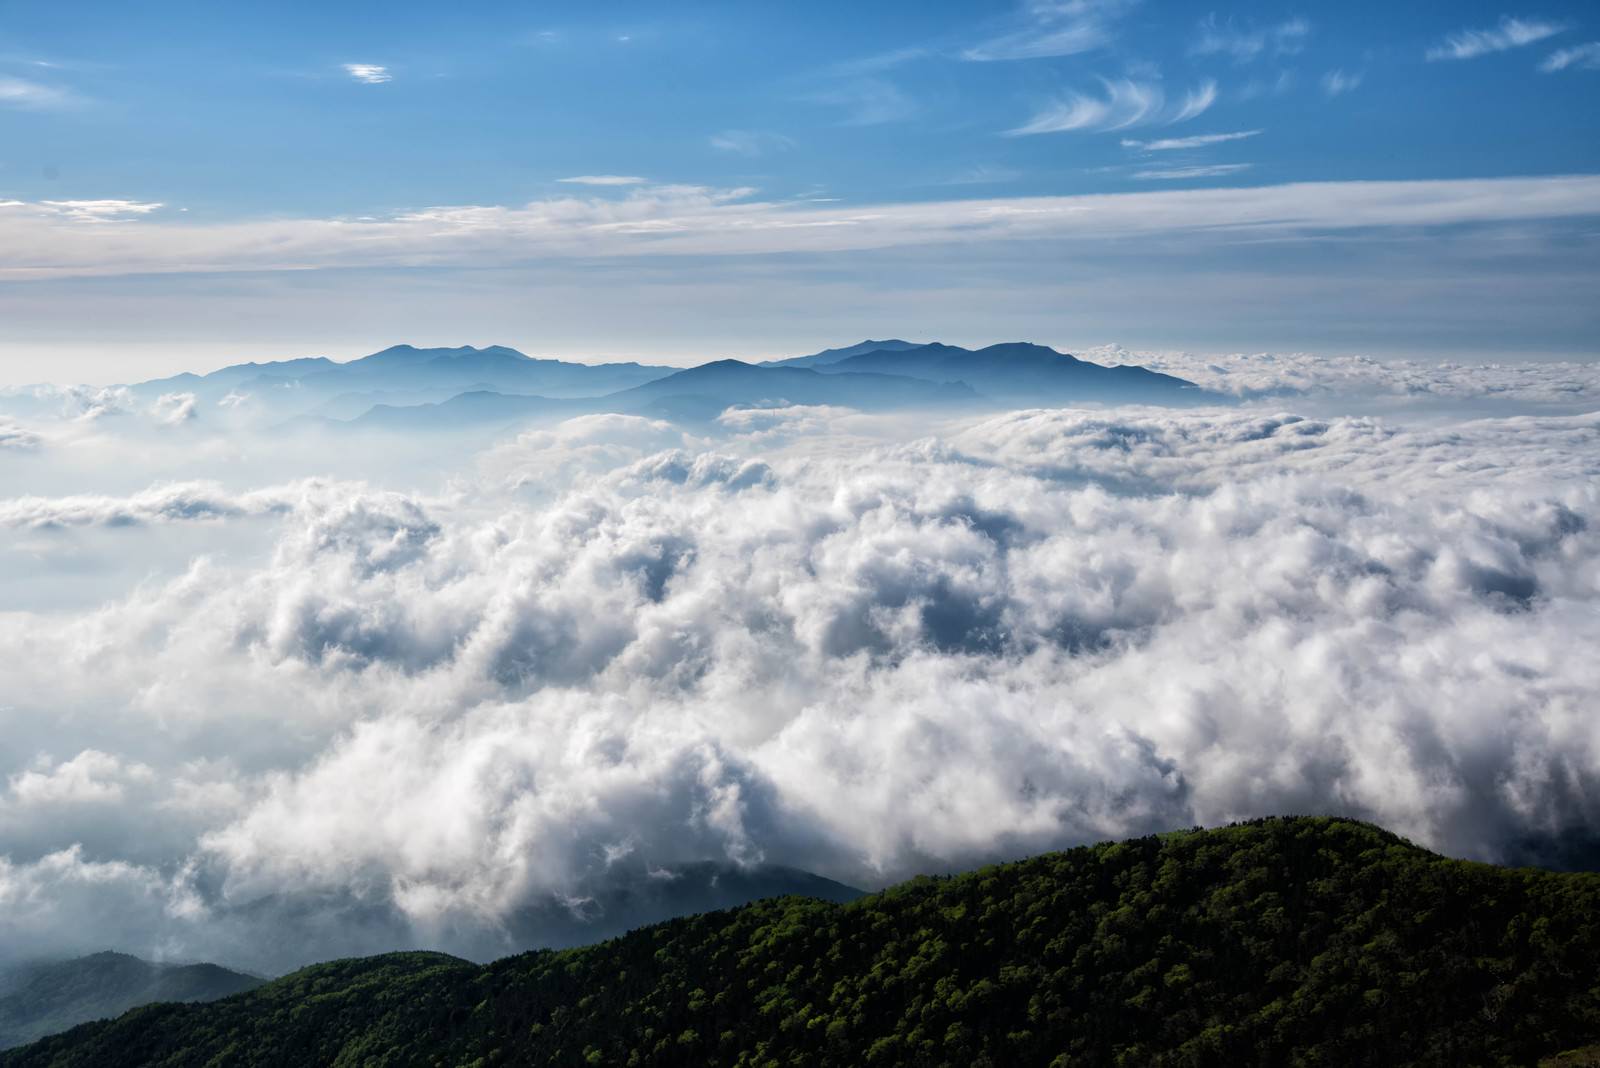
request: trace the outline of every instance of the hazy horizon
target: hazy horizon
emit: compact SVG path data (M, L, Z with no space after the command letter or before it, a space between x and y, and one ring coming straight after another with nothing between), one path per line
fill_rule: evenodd
M124 385L170 377L187 372L202 376L235 365L321 357L343 364L395 346L408 345L418 349L503 346L533 358L591 365L628 362L684 369L728 358L753 363L782 359L871 340L899 339L923 342L938 342L973 348L1002 342L979 335L908 336L912 331L877 330L868 335L828 337L808 335L792 346L734 346L724 351L670 350L647 352L634 350L570 352L495 337L459 339L449 335L418 340L407 338L366 345L283 347L197 346L191 351L173 352L168 346L143 358L118 359L117 366L135 372L127 376L94 378L68 375L0 380L0 388L42 385ZM1064 353L1100 363L1110 358L1134 362L1177 355L1199 358L1278 355L1368 359L1395 363L1457 363L1465 365L1491 365L1506 362L1589 364L1588 353L1470 352L1373 352L1361 350L1232 347L1186 348L1128 345L1115 340L1075 343L1028 337L1005 337L1003 341L1045 345ZM84 355L97 366L105 353L95 348ZM38 364L48 369L61 366L52 359L41 359ZM7 362L0 355L0 368L35 365ZM74 360L64 366L79 366Z
M1181 14L1131 0L750 7L711 0L675 6L487 3L470 16L408 3L370 14L296 2L216 18L158 4L139 19L111 8L90 20L29 0L9 7L0 42L0 382L125 382L240 360L371 351L397 341L436 346L480 337L544 355L697 362L706 357L800 352L893 329L966 344L999 338L1150 351L1285 352L1475 360L1600 357L1600 77L1600 26L1573 0L1522 13L1475 0L1434 12L1364 1L1318 12L1264 0Z

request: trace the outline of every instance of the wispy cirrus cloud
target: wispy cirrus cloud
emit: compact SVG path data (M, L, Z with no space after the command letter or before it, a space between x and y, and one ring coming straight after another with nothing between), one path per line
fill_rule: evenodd
M860 77L830 88L808 94L802 99L811 103L842 108L845 114L840 123L847 126L869 126L899 121L910 117L918 111L916 100L890 80L879 77Z
M1023 172L1015 168L988 164L979 164L959 172L940 183L946 185L982 185L1012 182L1022 177Z
M865 55L829 64L823 73L828 77L843 79L880 74L935 55L930 48L919 44Z
M1269 186L1095 195L981 198L859 204L754 199L754 190L676 186L631 188L625 196L592 195L552 197L523 204L442 206L376 218L257 219L181 224L158 217L85 224L52 209L20 202L0 206L0 279L130 275L204 271L261 271L364 267L490 266L562 261L571 258L840 252L953 242L1122 238L1159 233L1217 233L1231 228L1293 235L1387 226L1451 226L1600 216L1600 175L1480 180L1303 183Z
M0 203L0 208L27 206L39 211L78 221L95 222L125 221L155 212L164 206L161 202L145 202L123 199L46 200L27 205L16 201Z
M0 76L0 105L15 108L41 110L68 107L77 102L78 98L66 90L36 82L9 76Z
M1114 36L1113 23L1136 5L1137 0L1030 0L1014 18L1013 27L964 50L959 54L964 60L981 62L1056 57L1085 53L1106 46Z
M1263 55L1276 56L1295 54L1302 50L1311 32L1310 22L1302 18L1294 18L1269 27L1237 26L1230 20L1222 23L1213 13L1201 22L1199 34L1190 48L1191 55L1229 55L1238 62L1248 62Z
M1169 122L1183 122L1198 116L1210 108L1217 98L1217 84L1213 81L1208 80L1197 87L1188 91Z
M1236 89L1232 95L1238 100L1250 100L1270 96L1281 96L1294 88L1297 80L1294 71L1286 69L1277 72L1270 80L1262 78L1252 79Z
M1121 140L1122 147L1147 151L1171 151L1192 150L1218 144L1246 139L1260 135L1264 131L1258 129L1251 130L1176 138L1159 139L1144 141L1132 139Z
M392 75L386 66L370 64L348 63L342 65L342 69L353 79L364 84L382 84L392 80Z
M1593 70L1600 69L1600 40L1573 47L1561 49L1551 54L1541 63L1539 69L1544 72L1551 73L1569 69Z
M1252 167L1252 163L1232 163L1226 164L1205 165L1186 167L1149 169L1136 172L1131 177L1140 180L1180 180L1222 177L1239 173Z
M559 183L598 187L620 187L633 186L645 184L647 180L641 176L621 175L579 175L555 179Z
M709 140L710 146L720 151L750 157L756 157L786 151L794 147L795 141L786 135L768 131L729 129L712 135Z
M842 109L841 126L870 126L907 119L919 111L918 102L890 76L893 71L937 54L921 44L875 53L827 65L809 76L810 87L795 97L799 102ZM725 151L736 150L716 144L714 138L713 145ZM736 137L730 144L743 144Z
M1364 72L1347 72L1341 69L1334 69L1325 74L1321 82L1324 93L1329 97L1335 97L1354 90L1359 87L1364 78Z
M1525 46L1548 38L1567 30L1566 24L1541 19L1504 16L1496 28L1485 30L1462 30L1447 36L1443 42L1427 50L1424 57L1430 61L1468 59Z
M1169 108L1164 90L1158 83L1128 79L1102 79L1104 96L1073 93L1040 112L1023 125L1007 132L1008 137L1071 131L1110 131L1151 124L1184 122L1208 110L1218 97L1215 81L1208 80L1188 91L1176 105Z

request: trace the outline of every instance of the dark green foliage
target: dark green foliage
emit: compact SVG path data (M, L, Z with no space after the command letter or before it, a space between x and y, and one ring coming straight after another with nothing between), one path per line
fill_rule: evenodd
M1073 850L946 879L919 879L844 906L790 897L662 924L586 949L524 954L482 968L446 957L406 954L319 966L213 1006L153 1006L0 1056L3 1068L142 1065L963 1065L1523 1065L1600 1040L1600 876L1503 869L1439 858L1365 824L1327 819L1280 819Z
M260 986L261 979L208 964L154 964L126 954L105 952L73 960L22 966L0 977L0 1048L23 1044L86 1021L117 1016L138 1005L159 1002L210 1001Z

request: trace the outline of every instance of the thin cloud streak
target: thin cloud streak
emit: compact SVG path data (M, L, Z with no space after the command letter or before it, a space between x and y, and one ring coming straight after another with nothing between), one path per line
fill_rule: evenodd
M1218 144L1246 139L1260 135L1264 130L1253 130L1146 141L1127 139L1121 140L1122 147L1147 151L1160 151L1191 150Z
M768 131L731 129L722 131L710 137L709 144L719 151L754 158L791 149L795 146L794 140L786 135Z
M1553 53L1540 64L1540 70L1547 73L1557 72L1571 68L1585 70L1600 69L1600 41L1559 50Z
M1232 163L1178 168L1144 170L1134 173L1131 177L1141 180L1179 180L1220 177L1235 174L1251 168L1254 164L1246 163Z
M355 80L364 84L383 84L392 80L392 76L386 67L380 65L347 63L342 65L347 74Z
M1220 23L1214 14L1201 21L1200 34L1189 51L1195 55L1229 55L1240 63L1251 61L1263 54L1280 55L1292 55L1302 50L1311 30L1309 22L1302 18L1295 18L1268 28L1239 29L1231 23Z
M598 187L621 187L642 185L648 180L639 176L609 175L580 175L555 179L559 183Z
M206 271L291 270L368 266L412 267L517 265L573 258L801 253L889 248L949 242L1120 238L1161 233L1207 233L1239 228L1288 236L1382 226L1436 226L1600 216L1600 175L1577 176L1424 181L1299 183L1251 188L956 200L865 205L755 200L750 189L717 190L700 187L637 187L622 197L555 197L518 206L443 206L377 219L297 219L183 225L156 217L85 224L47 206L18 202L0 205L0 279Z
M1217 99L1217 84L1209 79L1198 87L1187 92L1183 101L1170 121L1175 123L1187 121L1198 116L1208 110Z
M0 76L0 106L24 109L41 110L68 107L77 100L72 94L64 90L19 78Z
M1450 35L1440 44L1428 50L1424 56L1429 61L1452 60L1465 60L1528 45L1563 32L1568 28L1565 24L1539 19L1525 19L1507 16L1502 18L1498 26L1489 30L1464 30Z
M1360 86L1364 78L1364 72L1348 73L1342 70L1332 70L1327 73L1322 80L1322 87L1325 94L1329 97L1336 97L1352 91Z
M853 80L842 85L810 94L803 98L806 102L845 109L841 124L847 126L872 126L908 119L918 111L916 101L898 86L884 78L866 77Z
M142 202L123 199L100 199L96 200L47 200L38 202L38 206L72 220L94 222L108 222L128 219L150 214L165 206L159 202Z
M1065 2L1027 2L1019 19L1021 26L963 50L960 54L962 59L974 62L1011 61L1077 55L1104 47L1114 39L1113 23L1137 4L1137 0L1065 0Z
M1190 120L1208 110L1217 98L1217 85L1210 79L1190 90L1176 107L1168 109L1164 92L1159 84L1128 79L1102 79L1104 97L1073 93L1042 111L1022 126L1006 132L1007 136L1022 136L1071 131L1109 131L1156 123L1176 123Z
M971 61L980 62L1066 56L1091 51L1109 43L1109 35L1100 24L1085 22L1043 32L1025 32L994 39L964 51L961 58Z

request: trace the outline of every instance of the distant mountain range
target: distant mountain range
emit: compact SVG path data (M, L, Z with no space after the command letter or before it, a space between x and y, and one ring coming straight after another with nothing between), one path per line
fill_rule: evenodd
M979 394L1003 403L1033 406L1087 402L1114 403L1189 403L1203 391L1189 381L1130 365L1108 366L1081 360L1039 344L1005 343L972 350L937 343L903 347L872 348L814 365L818 371L829 374L872 373L903 376L940 383L964 383Z
M0 1049L21 1045L88 1021L118 1016L132 1008L155 1002L196 1002L213 1000L252 989L264 983L262 979L209 964L156 964L122 953L104 952L73 960L22 965L0 973Z
M802 405L842 405L862 409L941 406L976 403L979 399L971 388L961 383L944 384L867 371L831 374L804 367L777 367L754 365L730 359L704 364L604 398L624 411L637 405L649 408L669 400L678 404L680 413L686 401L704 401L702 411L708 418L733 405L797 404Z
M330 401L343 395L383 391L411 391L437 401L471 389L558 397L597 396L638 385L674 372L675 367L642 365L632 362L585 364L533 358L506 346L431 348L397 345L343 364L321 357L232 365L204 375L183 374L136 384L133 388L142 395L192 391L207 399L245 393L304 404Z
M868 340L849 346L824 350L813 354L763 362L760 366L777 367L811 367L830 364L858 355L875 351L899 351L924 347L922 343L917 343L896 339L887 339L879 341Z
M487 427L600 412L637 413L689 422L710 420L731 406L831 405L866 410L925 409L968 410L1092 404L1192 405L1223 400L1187 381L1134 366L1104 366L1039 345L1011 342L978 349L886 338L760 364L722 359L686 369L627 362L588 364L533 358L506 346L429 348L398 345L343 364L319 357L229 366L205 375L184 374L132 385L135 395L151 400L168 393L194 392L204 404L237 407L272 422L308 419L326 427L440 430Z

